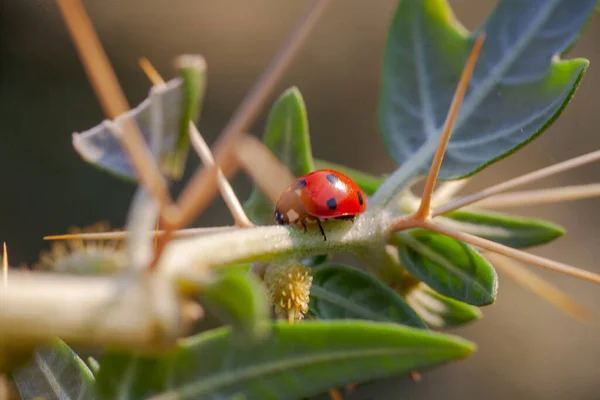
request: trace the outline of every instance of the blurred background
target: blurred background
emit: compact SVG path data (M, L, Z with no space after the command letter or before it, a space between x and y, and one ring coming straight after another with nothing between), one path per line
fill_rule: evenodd
M72 225L83 226L102 220L122 228L134 187L108 176L82 161L71 147L71 132L89 129L104 118L53 0L5 0L1 5L0 90L0 193L0 241L7 241L11 265L32 264L46 245L43 235L64 233ZM174 77L173 58L182 53L201 53L208 61L208 90L199 127L208 141L212 142L308 3L272 0L236 1L165 0L125 1L88 0L84 2L132 106L146 98L150 85L138 66L138 57L146 56L166 79ZM452 331L478 343L478 351L469 359L425 373L420 383L396 378L358 387L347 399L600 399L600 323L583 326L517 285L500 272L500 288L497 303L484 309L484 318L470 326ZM377 133L376 113L383 46L397 0L334 0L280 86L276 95L292 85L298 86L307 102L314 156L379 174L391 172L395 167ZM516 154L479 174L464 190L472 191L526 172L600 148L600 115L595 98L600 91L600 20L596 15L568 56L589 58L591 64L575 96L560 118L545 134ZM598 234L600 198L569 203L506 210L513 213L549 219L567 228L567 235L549 245L532 252L600 273ZM600 289L592 284L537 269L543 276L598 313ZM497 2L488 0L451 0L456 17L470 30L481 24ZM599 176L600 166L592 165L542 181L530 188L593 182ZM232 221L221 200L217 200L195 225L227 224ZM242 200L249 196L250 184L241 174L233 182ZM261 135L265 113L251 131ZM198 163L196 156L190 156L187 177Z

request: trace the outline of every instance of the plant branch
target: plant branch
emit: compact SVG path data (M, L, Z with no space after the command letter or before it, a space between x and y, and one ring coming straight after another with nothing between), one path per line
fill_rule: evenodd
M130 108L106 54L94 30L91 22L80 0L58 0L59 8L65 21L89 79L106 114L110 119L114 119L121 114L127 112ZM151 153L147 147L138 126L135 121L129 118L123 121L120 127L125 134L117 136L126 152L139 177L140 181L157 199L163 208L171 204L172 200L168 191L168 185Z
M442 163L452 131L456 117L458 113L466 92L468 88L470 79L480 52L483 42L485 39L485 34L481 33L475 41L470 55L462 72L456 91L454 95L440 136L439 143L432 161L423 192L419 208L416 215L423 218L429 216L431 211L431 204L432 196Z
M467 196L455 200L434 209L432 213L433 217L453 211L515 188L555 174L600 160L600 150L598 150L541 169L523 175L501 183Z
M592 312L565 293L514 261L504 256L494 253L489 253L484 256L492 261L495 268L504 272L512 279L519 284L555 306L556 307L577 320L582 323L590 323L592 316Z
M475 203L477 207L496 208L517 207L562 202L589 198L600 197L600 184L587 184L583 185L579 185L556 187L544 189L504 193L483 200Z
M266 69L242 102L225 128L215 146L214 151L215 162L222 170L225 176L230 176L237 170L238 165L234 155L235 143L245 132L258 115L264 104L306 40L311 31L331 0L313 0L305 13L300 19L298 24L285 41ZM171 208L170 212L165 214L164 218L170 229L179 229L190 223L196 215L202 212L215 195L217 187L217 178L216 167L206 167L198 169L182 193L177 203L178 208Z
M68 343L85 345L112 346L153 352L171 348L179 337L187 332L188 324L181 312L182 303L174 288L173 282L158 274L141 273L106 277L99 277L23 272L16 271L11 276L11 285L0 292L0 349L5 344L12 348L35 345L53 337L59 337Z
M541 267L595 283L600 284L600 275L574 267L569 265L521 251L480 237L466 233L450 229L437 224L430 220L426 220L420 223L420 227L431 230L483 249L509 257L513 259Z

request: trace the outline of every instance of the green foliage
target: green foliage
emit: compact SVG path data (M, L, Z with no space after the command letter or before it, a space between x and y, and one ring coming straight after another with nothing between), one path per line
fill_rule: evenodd
M484 25L470 35L456 21L446 0L401 0L393 19L386 46L379 116L380 130L389 151L399 165L415 162L416 174L425 173L435 150L440 133L461 73L476 35L485 31L486 38L467 93L456 120L440 174L441 179L464 177L471 174L511 153L547 128L563 109L575 90L588 64L586 59L559 60L556 56L563 53L575 40L596 6L597 0L560 0L500 1Z
M490 304L495 301L498 285L497 275L491 264L477 252L468 245L443 235L421 229L408 232L403 232L396 234L400 243L399 252L402 265L414 276L440 293L457 300L473 305L481 306Z
M315 170L311 149L307 116L304 101L300 92L295 86L284 92L276 101L271 108L263 139L264 144L288 167L294 176L301 176ZM271 224L273 220L273 204L262 194L258 188L254 188L250 197L246 202L244 207L249 216L256 224Z
M214 283L207 287L201 298L201 303L210 308L224 323L232 325L237 339L246 342L251 342L262 339L268 334L269 320L271 309L265 288L261 281L253 274L231 271L220 275Z
M173 353L163 357L137 357L115 352L108 353L101 360L102 368L97 376L99 399L125 398L130 400L143 399L159 393L167 392L175 399L228 398L243 394L247 400L264 399L300 398L321 393L332 387L354 382L407 374L411 371L425 369L468 356L475 348L470 342L456 337L398 325L363 321L306 321L300 324L274 323L271 336L260 344L249 348L240 348L232 338L231 329L223 328L200 334L183 341Z
M453 228L515 248L525 248L547 243L563 235L565 232L563 228L553 223L538 219L527 218L511 216L494 212L466 211L461 210L448 213L443 216L448 218L452 221L443 221L448 226L447 222L452 222ZM443 218L437 218L441 223Z
M93 400L95 396L95 377L87 366L72 349L59 339L54 339L48 345L37 350L31 362L13 373L13 378L20 395L24 399L42 398L68 400L85 399Z
M440 329L453 327L466 324L481 318L482 314L479 308L467 304L442 295L422 284L410 292L406 297L407 303L416 310L419 315L427 324L431 328Z
M402 297L388 287L374 276L354 268L342 265L328 264L314 270L310 306L311 313L321 319L361 319L386 322L393 322L418 328L426 328L425 324L414 310L406 303Z

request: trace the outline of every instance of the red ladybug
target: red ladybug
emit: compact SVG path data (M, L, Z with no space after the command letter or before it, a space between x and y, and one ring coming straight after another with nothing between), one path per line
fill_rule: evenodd
M325 241L326 237L321 224L320 219L333 219L352 218L366 210L366 198L363 191L359 187L351 178L337 171L325 169L315 171L300 177L283 191L275 207L274 218L279 225L301 224L306 232L306 222L317 222Z

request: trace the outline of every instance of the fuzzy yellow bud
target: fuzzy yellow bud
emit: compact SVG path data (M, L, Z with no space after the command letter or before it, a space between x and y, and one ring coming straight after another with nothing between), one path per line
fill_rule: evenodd
M295 264L291 265L270 265L265 272L264 281L270 296L270 300L277 318L288 319L291 323L303 319L308 310L308 305L310 301L310 290L313 279L310 268L300 264Z

